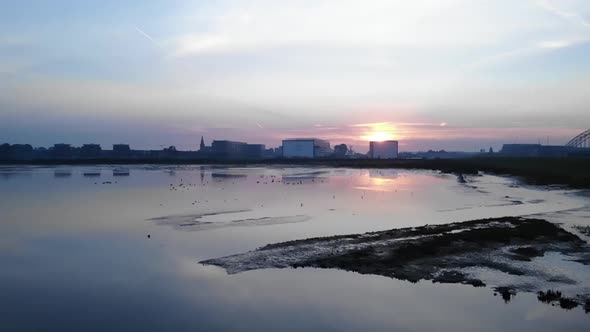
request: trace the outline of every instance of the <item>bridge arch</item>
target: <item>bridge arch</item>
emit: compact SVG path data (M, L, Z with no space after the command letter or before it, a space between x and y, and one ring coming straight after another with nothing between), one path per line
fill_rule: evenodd
M590 130L586 130L586 131L578 135L571 140L566 144L566 146L576 148L590 148Z

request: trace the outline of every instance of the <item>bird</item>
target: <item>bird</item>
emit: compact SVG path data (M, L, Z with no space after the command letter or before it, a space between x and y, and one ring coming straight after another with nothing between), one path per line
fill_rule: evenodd
M147 238L151 238L151 235L149 234L148 233Z

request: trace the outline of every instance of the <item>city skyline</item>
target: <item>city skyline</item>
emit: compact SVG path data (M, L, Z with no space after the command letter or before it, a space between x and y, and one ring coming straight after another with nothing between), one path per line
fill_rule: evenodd
M77 145L94 142L106 145L124 142L143 150L173 145L183 150L198 147L200 136L278 146L285 137L315 137L353 146L358 152L367 152L369 139L399 139L400 149L411 151L438 149L474 151L492 146L496 151L505 142L563 144L590 126L587 108L590 98L590 59L590 3L583 1L421 1L316 1L282 2L260 1L175 1L131 2L105 1L98 4L63 1L30 4L26 1L8 3L0 14L0 142L48 146L62 141Z

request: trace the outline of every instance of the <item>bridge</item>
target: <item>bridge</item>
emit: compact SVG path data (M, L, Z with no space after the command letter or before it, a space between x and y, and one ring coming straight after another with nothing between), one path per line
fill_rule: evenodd
M578 135L571 140L566 144L567 147L578 148L590 148L590 130L586 130L586 131Z

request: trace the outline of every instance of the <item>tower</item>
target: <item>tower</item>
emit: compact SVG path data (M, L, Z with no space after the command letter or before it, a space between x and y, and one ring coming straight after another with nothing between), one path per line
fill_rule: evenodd
M201 138L200 147L200 151L204 151L205 149L205 145L203 135Z

